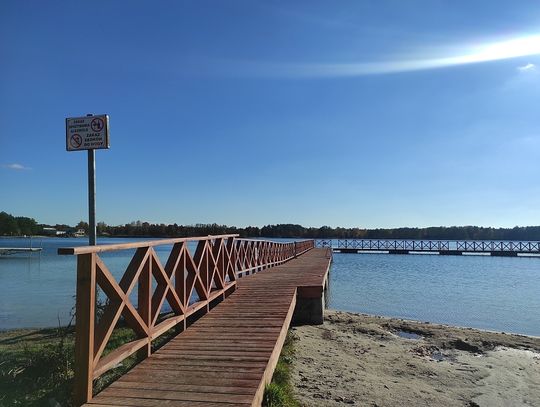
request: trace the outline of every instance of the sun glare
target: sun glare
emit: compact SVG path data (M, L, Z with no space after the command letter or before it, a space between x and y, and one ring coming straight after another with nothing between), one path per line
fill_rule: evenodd
M405 59L387 59L379 62L369 61L354 63L320 64L298 64L294 65L280 64L273 64L270 70L268 64L260 71L270 75L278 73L282 75L309 77L352 76L379 74L385 74L435 69L456 66L503 60L540 54L540 35L529 35L507 40L466 46L462 45L457 49L453 55L435 57L427 55L419 56L418 52L414 52L415 58Z
M533 35L529 36L508 40L483 44L463 50L469 52L459 55L435 58L421 58L413 60L404 60L392 61L381 63L367 63L355 64L349 72L353 71L357 74L390 73L432 69L494 61L495 61L540 54L540 35ZM347 72L344 66L341 72Z
M499 60L519 57L531 55L540 54L540 35L534 35L490 44L485 46L478 52L471 55L477 62Z

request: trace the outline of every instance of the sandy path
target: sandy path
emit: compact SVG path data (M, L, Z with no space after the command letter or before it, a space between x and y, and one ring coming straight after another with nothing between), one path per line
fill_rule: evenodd
M324 325L296 327L292 330L299 340L295 344L296 353L293 363L293 381L298 398L305 406L341 406L346 405L371 406L540 406L540 338L536 338L483 331L333 311L328 311ZM396 335L400 330L421 335L416 339L407 339Z

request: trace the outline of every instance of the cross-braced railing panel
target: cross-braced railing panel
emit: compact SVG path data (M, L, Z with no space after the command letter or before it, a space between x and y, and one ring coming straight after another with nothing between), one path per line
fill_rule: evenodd
M152 341L170 329L180 325L185 329L187 317L200 310L209 311L212 300L223 299L234 291L238 277L281 264L313 248L314 241L283 243L259 240L236 239L237 235L223 235L192 238L169 239L147 242L59 249L59 254L77 255L77 278L75 368L75 403L82 404L92 398L93 380L136 352L142 357L150 356ZM136 250L119 282L115 278L99 254L103 252L132 249ZM107 347L114 331L120 322L134 332L136 338L107 353ZM164 265L155 251L155 246L173 245ZM108 300L97 318L98 287ZM197 245L192 255L188 243ZM167 303L170 309L164 309Z
M304 253L314 247L314 240L309 240L297 242L283 243L262 240L246 239L235 239L237 257L236 258L236 272L239 276L248 275L283 263Z
M343 249L350 250L352 249L377 251L382 250L404 250L429 252L433 251L444 252L456 251L465 252L508 252L531 253L537 254L540 253L540 242L536 241L509 241L455 240L423 240L401 239L316 239L316 247L330 247L338 250Z

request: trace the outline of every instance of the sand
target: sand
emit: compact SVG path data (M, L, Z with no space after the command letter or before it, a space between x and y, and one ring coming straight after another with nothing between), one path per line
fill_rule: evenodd
M471 329L334 311L327 311L324 325L294 327L291 332L298 340L294 342L296 351L293 360L293 383L298 400L305 406L476 406L540 406L540 338ZM416 334L411 338L404 338L398 335L399 331Z

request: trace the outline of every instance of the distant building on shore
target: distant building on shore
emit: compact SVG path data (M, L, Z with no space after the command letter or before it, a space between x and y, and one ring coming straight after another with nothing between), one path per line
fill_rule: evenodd
M73 233L74 238L75 237L85 237L86 235L86 233L84 229L80 228Z

